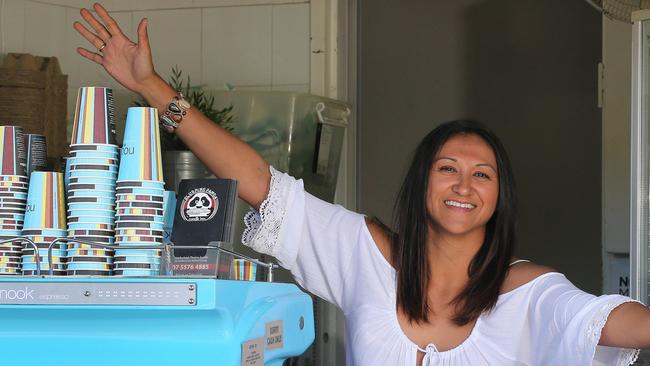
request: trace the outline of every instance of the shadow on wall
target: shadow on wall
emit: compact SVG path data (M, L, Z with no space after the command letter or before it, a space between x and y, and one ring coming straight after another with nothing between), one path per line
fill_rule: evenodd
M467 6L463 14L464 71L464 98L467 115L488 124L502 139L511 157L517 181L520 200L517 256L552 266L564 273L579 287L593 293L600 293L601 284L601 115L597 105L597 65L601 57L601 16L583 1L545 0L486 0Z

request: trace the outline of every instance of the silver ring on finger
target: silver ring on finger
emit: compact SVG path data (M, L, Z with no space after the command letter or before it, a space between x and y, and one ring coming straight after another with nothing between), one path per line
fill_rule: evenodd
M106 46L106 43L102 42L102 44L98 49L99 53L100 51L101 53Z

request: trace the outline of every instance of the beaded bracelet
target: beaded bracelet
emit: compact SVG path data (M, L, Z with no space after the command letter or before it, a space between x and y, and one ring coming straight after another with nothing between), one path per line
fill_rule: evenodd
M192 106L184 99L183 94L179 92L170 102L164 112L159 115L159 122L161 127L166 131L172 133L177 129L183 118L187 114L187 110Z

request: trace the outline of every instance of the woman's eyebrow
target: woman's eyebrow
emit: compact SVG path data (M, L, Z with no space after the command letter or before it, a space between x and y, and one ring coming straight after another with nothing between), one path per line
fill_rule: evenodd
M493 170L496 174L497 172L496 168L491 165L492 164L486 163L478 163L480 164L476 164L476 166L486 166Z
M457 162L457 159L449 157L439 157L435 159L434 158L434 162L441 160L446 159L456 162Z

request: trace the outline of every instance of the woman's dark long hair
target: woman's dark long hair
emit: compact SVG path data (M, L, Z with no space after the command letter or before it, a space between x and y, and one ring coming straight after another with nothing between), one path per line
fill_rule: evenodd
M429 308L427 291L430 280L430 269L427 252L428 225L430 217L426 204L429 175L435 158L444 144L455 135L476 135L483 139L492 149L496 158L499 183L498 202L494 213L487 223L484 242L470 263L468 270L469 282L453 301L456 306L456 312L453 320L456 325L464 325L479 317L481 313L491 310L496 305L501 287L507 273L514 248L515 240L516 196L514 179L506 152L502 144L495 134L477 122L468 120L459 120L442 124L429 133L417 147L414 158L400 190L395 209L395 232L392 242L392 254L397 273L397 306L406 314L410 321L418 323L428 321Z

